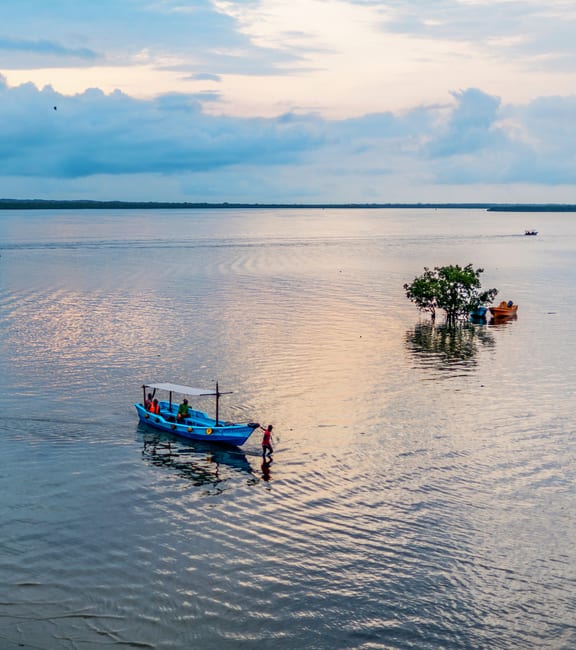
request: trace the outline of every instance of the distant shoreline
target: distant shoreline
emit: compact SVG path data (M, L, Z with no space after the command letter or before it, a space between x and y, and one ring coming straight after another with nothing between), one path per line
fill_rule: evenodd
M483 209L488 211L511 212L576 212L576 204L509 204L487 203L289 203L241 203L175 202L104 201L92 200L56 200L34 199L0 199L0 210L31 210L74 209L78 210L91 209L237 209L241 208L252 209L389 209L397 208L456 209Z

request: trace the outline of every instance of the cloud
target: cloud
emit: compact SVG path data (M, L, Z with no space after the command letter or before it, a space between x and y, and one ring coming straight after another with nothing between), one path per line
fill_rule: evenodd
M20 53L35 53L43 55L52 54L59 56L94 60L98 57L97 53L87 48L69 48L57 43L45 40L27 40L0 38L0 50L7 51L14 51Z
M95 88L73 96L61 95L49 87L39 89L30 83L13 88L1 83L0 88L0 179L15 179L9 187L25 187L27 177L31 188L46 187L46 179L52 179L51 188L66 188L69 194L93 192L82 198L116 198L156 200L329 201L411 201L425 186L430 197L441 187L530 184L553 187L576 182L573 150L575 97L547 97L522 105L506 105L497 97L473 88L456 91L444 105L419 106L401 113L376 113L352 119L326 120L319 115L290 113L274 118L246 118L207 114L203 109L204 96L169 93L152 100L136 99L118 91L108 95ZM469 200L490 200L486 195L476 196L472 188ZM122 188L123 195L110 194ZM8 186L0 180L0 190Z
M77 58L76 65L91 65L97 55L112 66L141 64L142 52L146 53L147 63L160 69L195 74L208 69L215 75L226 73L269 74L300 59L300 54L283 49L257 46L240 28L236 19L218 8L209 0L190 0L183 2L168 0L102 0L92 3L71 3L66 0L22 0L2 8L2 25L0 29L0 49L4 50L2 70L68 67L70 58ZM43 39L34 39L30 34L42 34Z
M203 92L202 82L218 82L221 104L237 114L269 115L301 107L316 107L326 115L347 116L408 108L418 102L437 102L455 88L477 86L508 101L527 100L540 95L568 93L576 78L576 43L572 37L576 26L576 7L566 0L553 0L543 3L532 0L402 0L294 0L288 3L275 0L101 0L97 2L22 0L3 6L0 39L2 69L14 85L28 81L50 85L69 94L94 86L110 89L118 88L143 98L169 90Z
M576 132L570 118L576 108L576 97L563 98L559 97L540 98L525 105L502 107L499 99L486 94L476 88L453 94L457 104L448 114L438 135L427 143L425 150L430 156L435 179L438 183L476 184L480 183L561 185L574 183L576 179L576 167L573 161L572 143Z
M451 110L444 126L440 130L440 134L432 139L427 148L431 157L451 156L456 154L465 153L469 154L484 149L490 149L497 145L502 132L495 125L498 115L500 100L477 89L466 89L468 90L452 93L457 103Z
M423 42L459 46L466 45L468 54L473 59L485 59L493 64L514 65L531 73L538 71L573 71L576 64L576 42L573 36L576 30L576 4L563 0L550 0L545 3L529 0L500 1L488 0L429 0L424 3L420 0L405 0L398 2L391 0L350 0L354 5L369 6L378 11L380 18L378 27L383 34L396 35Z
M294 160L302 150L317 146L320 138L303 120L286 122L281 119L240 119L205 115L196 96L173 94L164 95L152 101L137 100L118 91L108 96L95 88L73 97L61 96L48 86L40 91L30 84L11 89L4 85L0 92L0 175L45 176L76 178L98 174L173 173L216 169L227 166L256 162L262 166Z
M198 73L196 74L190 75L189 79L193 80L208 81L221 82L221 76L216 74L206 73Z

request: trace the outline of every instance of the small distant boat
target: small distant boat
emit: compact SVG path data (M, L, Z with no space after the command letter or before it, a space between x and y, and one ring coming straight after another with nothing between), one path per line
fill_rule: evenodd
M220 393L217 382L215 389L204 389L168 383L142 385L143 395L143 402L135 404L139 419L143 423L155 429L178 435L188 439L209 442L216 442L239 446L245 443L255 429L259 427L259 423L236 423L220 420L219 415L219 396L229 393ZM215 398L215 418L211 417L207 413L189 408L187 417L178 419L179 404L173 403L173 393L188 397L202 397L211 396ZM158 404L158 412L150 412L145 406L147 402L147 394L149 390L168 392L168 400L155 400Z
M503 301L496 307L489 307L491 313L494 318L508 318L516 315L517 313L518 306L511 301Z
M524 234L527 236L534 236L538 235L538 231L533 229L528 229L527 231L526 229Z

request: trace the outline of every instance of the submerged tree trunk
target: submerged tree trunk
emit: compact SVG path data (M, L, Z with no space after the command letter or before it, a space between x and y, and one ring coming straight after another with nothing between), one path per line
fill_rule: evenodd
M452 311L447 311L446 314L446 321L447 325L452 326L456 325L457 319L457 313Z

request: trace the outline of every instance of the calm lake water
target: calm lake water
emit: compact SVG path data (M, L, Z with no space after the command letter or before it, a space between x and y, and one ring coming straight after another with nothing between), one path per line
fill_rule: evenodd
M576 647L576 415L575 410L576 214L492 213L479 210L286 210L0 212L0 431L2 450L0 465L0 648L68 649L135 648L174 649L511 649ZM240 449L208 447L162 437L138 425L133 403L141 399L141 383L159 380L210 387L214 379L232 393L220 401L224 418L274 424L274 461L262 466L258 433ZM455 263L483 267L482 285L519 304L518 319L501 325L466 325L454 333L430 324L405 297L402 286L428 267ZM538 228L538 237L524 237L524 229Z

